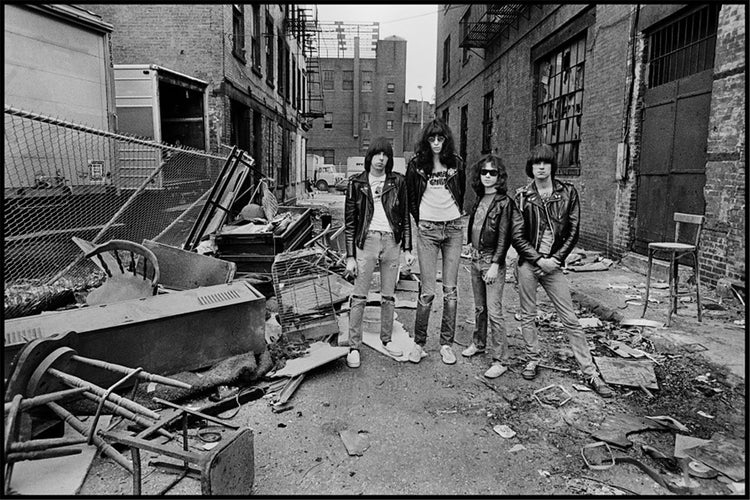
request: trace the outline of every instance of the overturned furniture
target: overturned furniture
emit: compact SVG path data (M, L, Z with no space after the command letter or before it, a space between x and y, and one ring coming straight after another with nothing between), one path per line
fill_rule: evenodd
M65 311L13 319L5 321L5 359L12 360L26 342L69 331L78 331L78 336L71 348L75 349L80 355L129 366L138 366L150 372L165 375L207 367L230 356L251 352L260 353L265 349L265 298L246 282L229 283ZM106 385L114 381L110 374L81 367L81 375L98 384ZM7 363L4 367L6 379L10 374Z

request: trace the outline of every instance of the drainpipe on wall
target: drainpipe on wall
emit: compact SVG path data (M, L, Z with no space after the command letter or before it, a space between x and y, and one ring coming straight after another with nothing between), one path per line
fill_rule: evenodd
M360 120L359 122L359 104L360 89L359 85L360 65L359 36L354 36L354 63L353 71L354 75L353 90L352 94L353 96L353 115L352 119L353 127L353 137L358 139L359 135Z

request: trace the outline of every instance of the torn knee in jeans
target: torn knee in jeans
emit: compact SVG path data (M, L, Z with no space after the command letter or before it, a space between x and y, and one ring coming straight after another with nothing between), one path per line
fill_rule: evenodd
M357 303L366 302L367 298L366 296L355 295L351 295L350 299L350 303L352 304Z
M485 311L484 307L478 306L480 307L475 307L475 313L476 315L480 315Z
M384 301L396 303L395 302L395 297L391 296L381 296L381 301L386 302Z
M445 300L457 300L458 295L457 291L457 287L443 286L444 301Z
M430 294L423 294L419 296L419 303L423 305L431 305L434 299L434 295Z

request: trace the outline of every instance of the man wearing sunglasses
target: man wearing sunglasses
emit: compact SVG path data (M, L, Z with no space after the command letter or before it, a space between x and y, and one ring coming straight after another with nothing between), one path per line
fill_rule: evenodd
M528 185L517 190L515 200L518 210L514 213L512 243L518 254L518 290L522 313L522 332L529 360L521 373L524 378L530 381L536 377L540 356L540 348L537 329L534 323L537 309L536 299L537 287L541 283L565 329L575 357L587 382L600 396L608 398L613 396L613 391L601 378L595 366L582 328L575 313L568 282L561 269L566 259L577 243L579 234L580 208L578 193L573 185L555 179L557 161L554 149L545 143L533 148L526 164L526 175L534 180Z

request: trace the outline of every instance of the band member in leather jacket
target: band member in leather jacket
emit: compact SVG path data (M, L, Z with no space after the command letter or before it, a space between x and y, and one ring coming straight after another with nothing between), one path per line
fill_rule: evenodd
M365 158L364 172L353 176L349 180L345 201L345 235L347 251L346 274L355 276L355 284L350 300L349 334L350 348L346 364L353 369L360 366L360 350L363 326L362 321L373 272L377 263L380 267L381 291L381 324L380 339L389 354L398 358L404 354L392 343L392 333L395 305L394 293L399 271L400 249L404 249L406 262L408 266L415 260L411 253L411 222L409 218L405 177L393 170L393 148L386 138L378 137L372 141Z
M475 307L475 330L472 343L462 352L463 356L469 357L488 350L492 360L491 366L483 375L488 378L497 378L506 371L509 358L509 350L502 305L502 299L505 280L505 262L507 251L511 243L511 222L515 204L507 195L507 174L505 165L500 157L489 154L482 157L472 169L472 186L478 196L471 213L467 229L467 239L471 247L471 276Z
M415 155L409 163L406 174L410 211L418 227L417 246L421 281L414 330L415 346L408 359L416 364L427 355L424 351L430 312L436 292L436 280L438 253L442 253L443 310L440 339L440 353L444 363L453 364L457 361L451 347L454 341L457 303L457 281L463 234L461 218L465 186L465 173L462 159L455 153L453 135L448 126L441 119L436 119L425 125L415 149Z
M573 185L555 179L557 161L554 149L550 145L542 144L533 148L526 164L526 175L533 179L529 184L516 190L515 202L520 216L514 218L513 245L519 254L518 277L518 290L522 313L522 332L529 361L521 373L524 378L531 380L535 378L540 360L540 348L537 329L534 322L537 310L536 293L538 284L542 285L563 324L576 359L588 384L602 397L612 397L613 390L601 379L595 366L583 331L574 310L568 282L561 269L568 255L577 243L579 233L580 207L578 193Z

